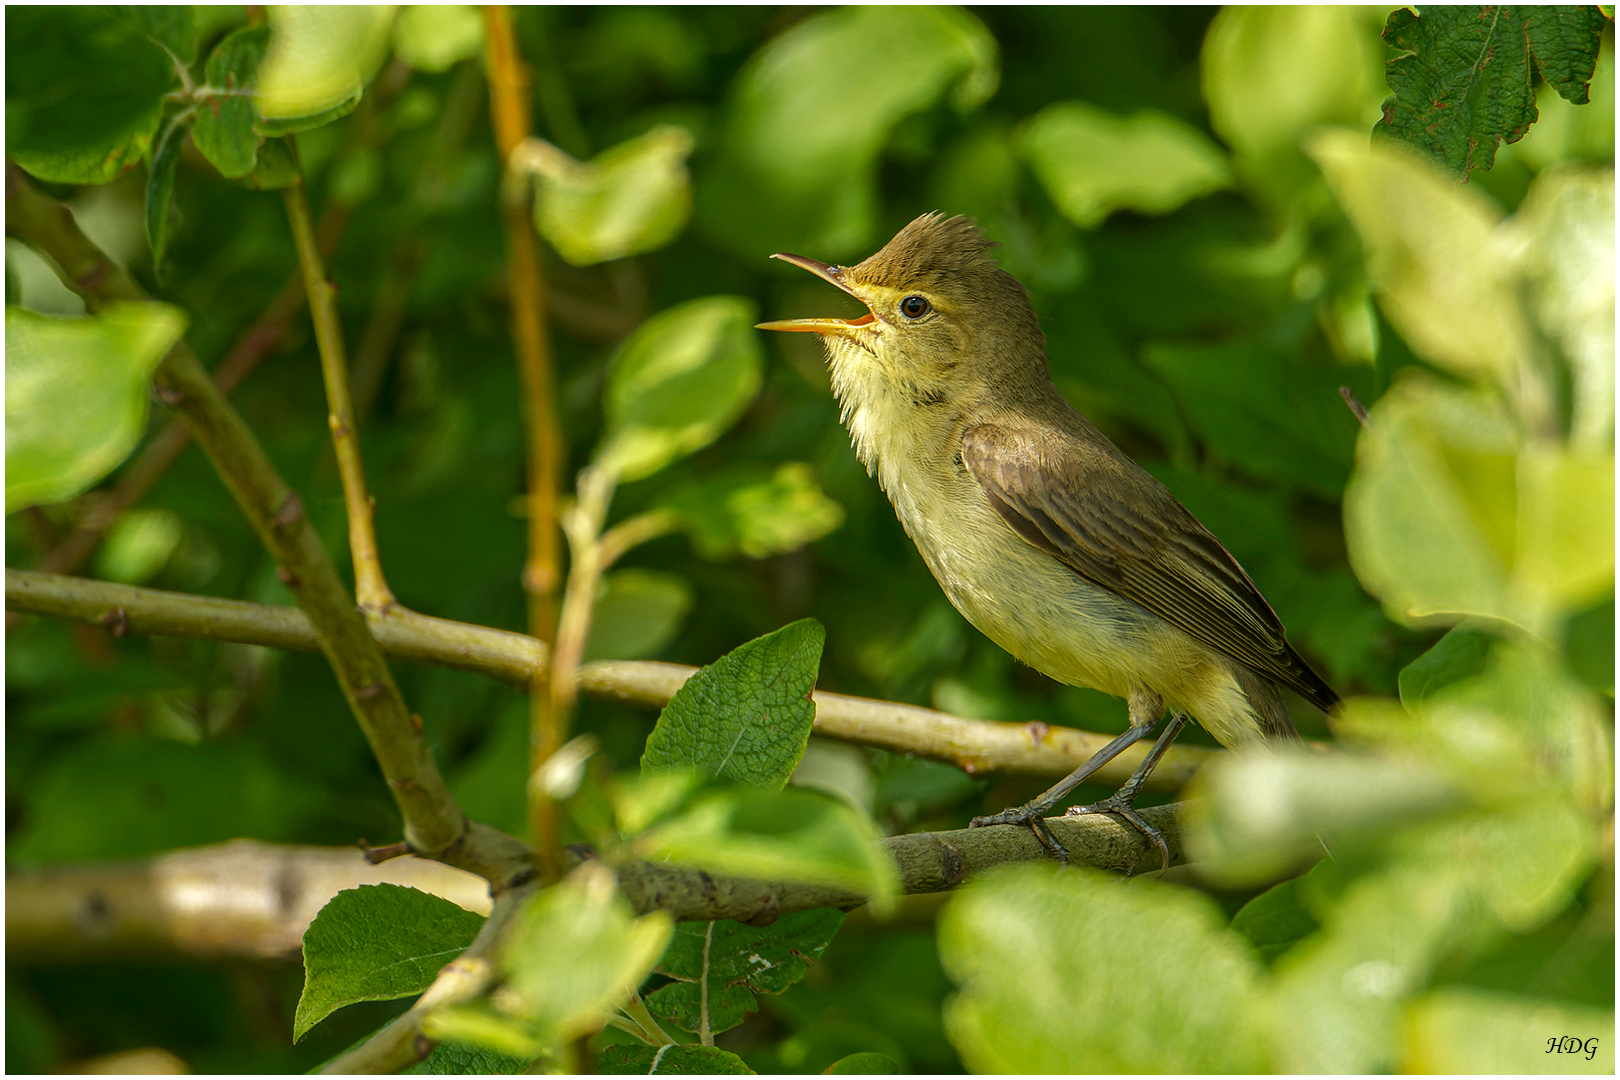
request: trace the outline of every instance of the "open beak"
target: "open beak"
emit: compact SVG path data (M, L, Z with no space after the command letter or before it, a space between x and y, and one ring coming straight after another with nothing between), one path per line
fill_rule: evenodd
M874 321L875 317L870 311L854 321L829 317L770 321L755 325L759 329L793 332L805 332L847 334L851 329L866 326ZM822 278L865 303L844 279L843 267L834 266L794 254L778 253L771 256L802 268Z

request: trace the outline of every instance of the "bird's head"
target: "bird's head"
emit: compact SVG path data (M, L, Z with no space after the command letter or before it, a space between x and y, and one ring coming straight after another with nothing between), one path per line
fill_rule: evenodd
M974 398L984 388L1030 378L1046 379L1044 340L1022 284L999 267L989 253L995 245L968 219L930 213L913 220L879 251L853 267L834 266L785 252L772 256L814 273L860 300L869 311L858 319L806 318L761 323L759 329L820 333L829 353L835 389L846 405L879 389L909 393L914 400L933 402Z

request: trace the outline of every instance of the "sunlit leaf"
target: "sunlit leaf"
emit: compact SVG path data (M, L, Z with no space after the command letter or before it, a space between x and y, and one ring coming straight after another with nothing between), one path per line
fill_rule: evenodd
M665 708L648 740L641 762L643 772L687 771L761 787L780 789L791 776L805 750L815 715L812 693L819 670L825 631L817 621L806 618L749 642L700 670L679 689Z
M705 229L741 252L802 251L827 259L857 254L876 237L878 155L896 124L952 94L953 103L963 111L988 99L998 84L998 45L980 21L962 9L943 7L851 7L812 15L776 38L750 60L735 82L721 132L718 157L698 188L698 214Z
M694 142L685 128L663 125L608 150L590 162L581 163L550 144L532 141L521 159L536 177L535 222L538 230L566 261L583 266L653 250L670 242L684 227L691 212L691 191L686 161Z
M600 464L627 481L650 475L677 458L713 442L734 423L757 395L762 381L763 353L753 325L758 319L755 305L743 297L715 296L680 304L648 320L623 344L611 363L604 398L609 428L597 456Z
M1611 1075L1615 1072L1614 1012L1557 1001L1448 986L1425 995L1407 1005L1401 1026L1398 1072L1426 1074L1578 1074Z
M468 5L410 5L401 10L393 29L395 54L416 69L431 72L443 72L459 61L478 54L483 44L484 24L478 8Z
M1491 168L1499 141L1516 142L1536 119L1532 79L1537 72L1567 100L1584 103L1607 19L1595 6L1492 6L1460 5L1396 10L1390 13L1383 39L1401 54L1387 62L1387 78L1392 91L1374 135L1404 142L1424 151L1463 181L1474 168Z
M28 505L61 501L86 489L117 466L136 445L146 426L149 376L185 330L186 318L178 308L155 303L111 305L97 315L74 319L43 316L15 307L6 308L6 499L8 512Z
M939 949L946 971L962 989L945 1007L946 1030L968 1067L979 1072L1036 1073L1102 1072L1183 1073L1263 1071L1266 1062L1263 1034L1254 1016L1259 966L1207 896L1145 881L1122 886L1117 878L1074 866L1060 874L1045 866L1023 866L989 874L957 894L940 918Z
M591 624L583 659L639 659L654 656L674 639L693 601L693 589L686 580L676 575L637 569L616 571L604 577L592 609Z
M268 120L307 120L312 124L319 120L334 119L357 104L365 83L375 74L387 56L396 5L325 6L321 5L269 6L268 11L272 34L269 49L260 68L254 103L260 115ZM280 129L268 133L285 134Z
M97 576L103 579L133 585L143 584L161 570L180 543L183 527L181 519L171 511L155 508L136 507L124 512L111 527L96 554L95 564Z
M898 1074L903 1071L897 1061L887 1055L874 1052L859 1052L843 1057L822 1071L822 1075L855 1074L875 1075L880 1074Z
M1309 140L1309 149L1360 235L1367 255L1368 273L1385 313L1405 340L1425 358L1459 375L1509 377L1525 357L1530 337L1509 274L1491 248L1491 234L1501 217L1482 194L1458 186L1416 154L1387 143L1369 145L1364 134L1327 130Z
M1085 229L1097 225L1115 210L1128 209L1149 214L1169 213L1192 199L1231 185L1231 175L1223 152L1197 130L1167 114L1145 110L1123 119L1082 101L1049 105L1030 121L1021 139L1024 152L1052 199L1069 219Z
M341 1007L363 1001L386 1000L418 994L427 988L443 967L463 951L477 934L485 919L449 901L414 889L391 884L376 884L340 891L321 910L304 935L305 981L294 1020L293 1039L298 1042L315 1025Z
M741 469L675 495L669 506L678 513L699 554L708 559L720 560L739 553L752 559L794 550L837 529L844 521L844 510L821 491L808 464L792 462L779 465L773 476L760 469Z
M95 185L111 180L146 152L160 125L164 96L177 82L170 54L148 36L140 21L110 6L41 5L8 11L6 19L6 155L27 172L45 181Z

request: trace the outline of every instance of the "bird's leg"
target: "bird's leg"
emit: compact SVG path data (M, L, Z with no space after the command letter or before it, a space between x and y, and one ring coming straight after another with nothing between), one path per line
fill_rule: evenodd
M1157 693L1134 687L1128 700L1131 727L1099 750L1085 763L1044 793L1020 807L1010 808L999 813L975 818L970 822L970 828L1001 824L1017 824L1029 826L1043 846L1061 866L1068 863L1068 852L1045 824L1044 817L1064 796L1124 750L1151 732L1163 711L1162 701ZM1132 781L1141 785L1134 775Z
M1101 802L1069 808L1065 816L1076 816L1099 813L1114 813L1121 816L1146 838L1157 846L1161 855L1161 875L1169 867L1170 858L1168 847L1160 832L1141 817L1134 807L1134 800L1146 779L1157 765L1188 719L1185 712L1177 710L1171 718L1146 757L1119 791Z

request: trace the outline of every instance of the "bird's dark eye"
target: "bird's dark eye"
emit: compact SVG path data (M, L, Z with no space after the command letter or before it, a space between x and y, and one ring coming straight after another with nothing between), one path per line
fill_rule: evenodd
M911 319L919 319L928 313L931 309L931 304L925 297L918 295L912 295L904 298L899 305L902 314Z

